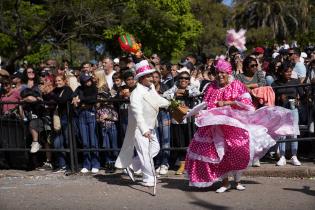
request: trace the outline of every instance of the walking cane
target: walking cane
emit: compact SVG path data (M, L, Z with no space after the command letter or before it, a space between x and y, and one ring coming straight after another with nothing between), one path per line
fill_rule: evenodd
M149 139L149 149L148 149L150 161L152 172L152 173L154 177L154 181L153 194L151 195L155 196L156 196L156 195L157 179L154 166L153 159L151 156L151 144L153 143L151 143L153 139L152 138L151 136Z

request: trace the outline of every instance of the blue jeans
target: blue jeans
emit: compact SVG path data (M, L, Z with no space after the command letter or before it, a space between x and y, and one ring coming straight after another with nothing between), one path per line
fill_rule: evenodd
M95 110L91 109L87 110L81 110L79 114L79 127L84 149L94 149L98 148L98 142L96 134L96 119ZM100 167L99 156L98 152L94 151L90 152L83 152L83 168L87 168L89 170L92 168L98 168Z
M103 140L103 146L104 148L113 149L118 149L117 138L117 131L116 124L114 123L110 126L112 127L105 128L107 127L103 127L101 128ZM112 162L116 159L118 155L118 151L113 151L115 152L105 152L105 159L106 163Z
M68 128L68 120L66 115L64 115L60 117L61 125L61 129L60 131L56 133L54 140L54 148L57 149L64 149L69 143L68 138L67 140ZM58 163L58 168L67 167L66 160L66 153L64 152L58 152L57 155Z
M295 142L291 142L291 152L292 156L296 156L298 148L298 143L297 141ZM282 142L284 143L279 143L280 156L284 156L285 155L286 147L286 142ZM293 119L295 123L298 123L299 119L299 116L298 111L295 107L295 109L292 109L291 111L293 115ZM286 136L283 136L279 138L282 140L286 139ZM295 138L298 136L293 136L293 138Z
M170 119L171 121L170 115L167 111L161 110L158 115L158 127L154 130L156 130L157 137L159 141L161 149L157 157L157 164L169 166L170 150L162 150L165 148L170 148Z

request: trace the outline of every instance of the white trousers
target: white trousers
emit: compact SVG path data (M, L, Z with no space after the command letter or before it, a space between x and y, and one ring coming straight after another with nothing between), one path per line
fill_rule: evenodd
M154 177L155 169L153 161L153 158L158 154L160 149L160 145L155 132L154 130L151 130L152 134L152 139L150 140L142 135L140 131L137 128L136 133L136 141L135 145L136 149L138 155L137 156L133 158L132 165L133 170L136 171L141 170L143 174L143 182L154 182Z

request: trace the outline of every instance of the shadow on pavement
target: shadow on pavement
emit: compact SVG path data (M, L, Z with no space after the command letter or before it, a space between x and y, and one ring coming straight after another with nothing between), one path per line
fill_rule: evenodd
M101 182L105 182L110 185L125 186L138 191L152 195L152 189L147 187L141 186L139 183L131 181L129 178L124 178L125 175L119 174L111 174L101 175L99 174L94 176L97 180Z
M315 196L315 190L311 190L309 186L303 186L303 189L286 188L283 188L283 190L294 191L300 192L311 196Z
M210 203L210 202L203 200L195 196L195 194L191 193L187 194L187 196L194 200L194 201L189 202L192 204L192 205L202 207L206 209L224 210L227 210L231 208L229 207L223 206Z

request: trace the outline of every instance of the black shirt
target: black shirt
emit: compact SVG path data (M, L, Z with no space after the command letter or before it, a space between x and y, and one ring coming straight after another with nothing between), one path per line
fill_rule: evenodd
M298 96L303 96L303 89L300 87L288 87L284 88L274 88L274 90L276 97L276 105L281 106L286 108L290 108L289 99L297 99ZM288 81L278 80L274 81L271 85L273 87L282 86L295 85L299 85L300 83L298 79L292 79ZM287 100L283 101L279 98L283 95L285 95Z

